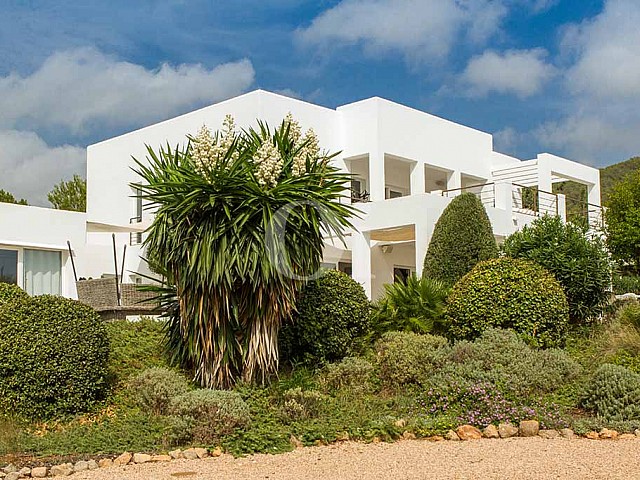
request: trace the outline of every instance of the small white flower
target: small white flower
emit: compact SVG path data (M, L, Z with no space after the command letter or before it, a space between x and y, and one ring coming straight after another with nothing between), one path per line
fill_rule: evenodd
M269 138L263 140L262 144L257 150L254 156L253 160L256 166L256 179L260 185L272 187L276 185L279 177L281 173L284 162L276 146L275 147Z
M222 129L214 140L210 130L204 124L201 128L198 133L193 139L191 146L191 156L195 163L195 168L200 174L204 175L207 170L213 168L225 159L230 148L232 147L236 137L235 130L235 123L232 115L226 115L224 120ZM238 152L234 150L229 158L231 162L237 160L238 156Z

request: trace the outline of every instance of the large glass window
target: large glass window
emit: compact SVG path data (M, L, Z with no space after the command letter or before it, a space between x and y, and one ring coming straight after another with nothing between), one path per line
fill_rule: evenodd
M44 294L61 295L61 252L38 250L32 250L24 249L24 290L31 295L39 295Z
M17 278L18 256L18 252L15 250L8 250L0 249L0 282L7 283L17 284L18 276Z

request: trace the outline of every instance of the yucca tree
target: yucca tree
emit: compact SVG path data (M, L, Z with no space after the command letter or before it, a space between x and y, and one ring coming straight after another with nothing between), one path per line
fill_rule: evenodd
M184 148L166 147L157 152L149 147L147 162L137 162L137 171L143 181L135 185L156 210L145 244L148 257L165 269L167 284L175 286L177 306L169 315L168 338L175 362L194 370L196 379L204 387L227 388L240 379L251 382L262 381L277 369L278 359L277 337L280 326L292 313L298 291L306 280L319 270L324 237L330 235L341 239L355 210L339 201L351 177L330 164L331 155L320 152L315 134L310 130L303 136L297 123L289 116L273 131L264 123L236 134L232 118L228 116L222 130L212 135L205 126Z

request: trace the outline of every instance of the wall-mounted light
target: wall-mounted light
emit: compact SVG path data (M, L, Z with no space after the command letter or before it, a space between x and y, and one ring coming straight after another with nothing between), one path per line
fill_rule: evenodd
M382 245L381 248L382 253L387 254L387 253L391 253L393 250L393 246L391 245Z

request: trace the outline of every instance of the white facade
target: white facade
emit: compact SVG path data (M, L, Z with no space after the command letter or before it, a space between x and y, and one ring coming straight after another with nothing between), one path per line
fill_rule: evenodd
M338 167L353 174L352 197L343 200L356 202L363 215L354 221L355 230L348 233L346 250L342 245L326 246L324 263L350 271L371 298L377 298L386 283L393 282L396 274L414 271L420 275L425 253L436 221L452 197L463 191L473 191L483 200L497 237L504 237L545 211L565 216L564 197L550 193L554 182L574 180L587 186L594 222L599 212L600 196L599 170L549 154L542 154L533 160L522 161L494 151L491 135L379 98L373 98L331 109L259 90L87 147L87 181L86 248L78 249L77 262L80 277L95 277L114 272L113 250L110 230L117 233L119 262L124 244L129 244L125 262L125 281L136 281L136 272L147 273L136 236L125 232L130 222L146 224L148 212L142 212L129 183L137 181L132 157L145 160L147 144L155 149L167 144L184 145L187 134L195 134L204 123L212 129L219 129L226 114L232 114L240 128L255 125L257 118L277 126L290 111L304 129L312 127L318 135L322 147L341 154L333 160ZM527 205L523 198L523 189L538 186L536 206ZM36 233L25 230L25 237Z

